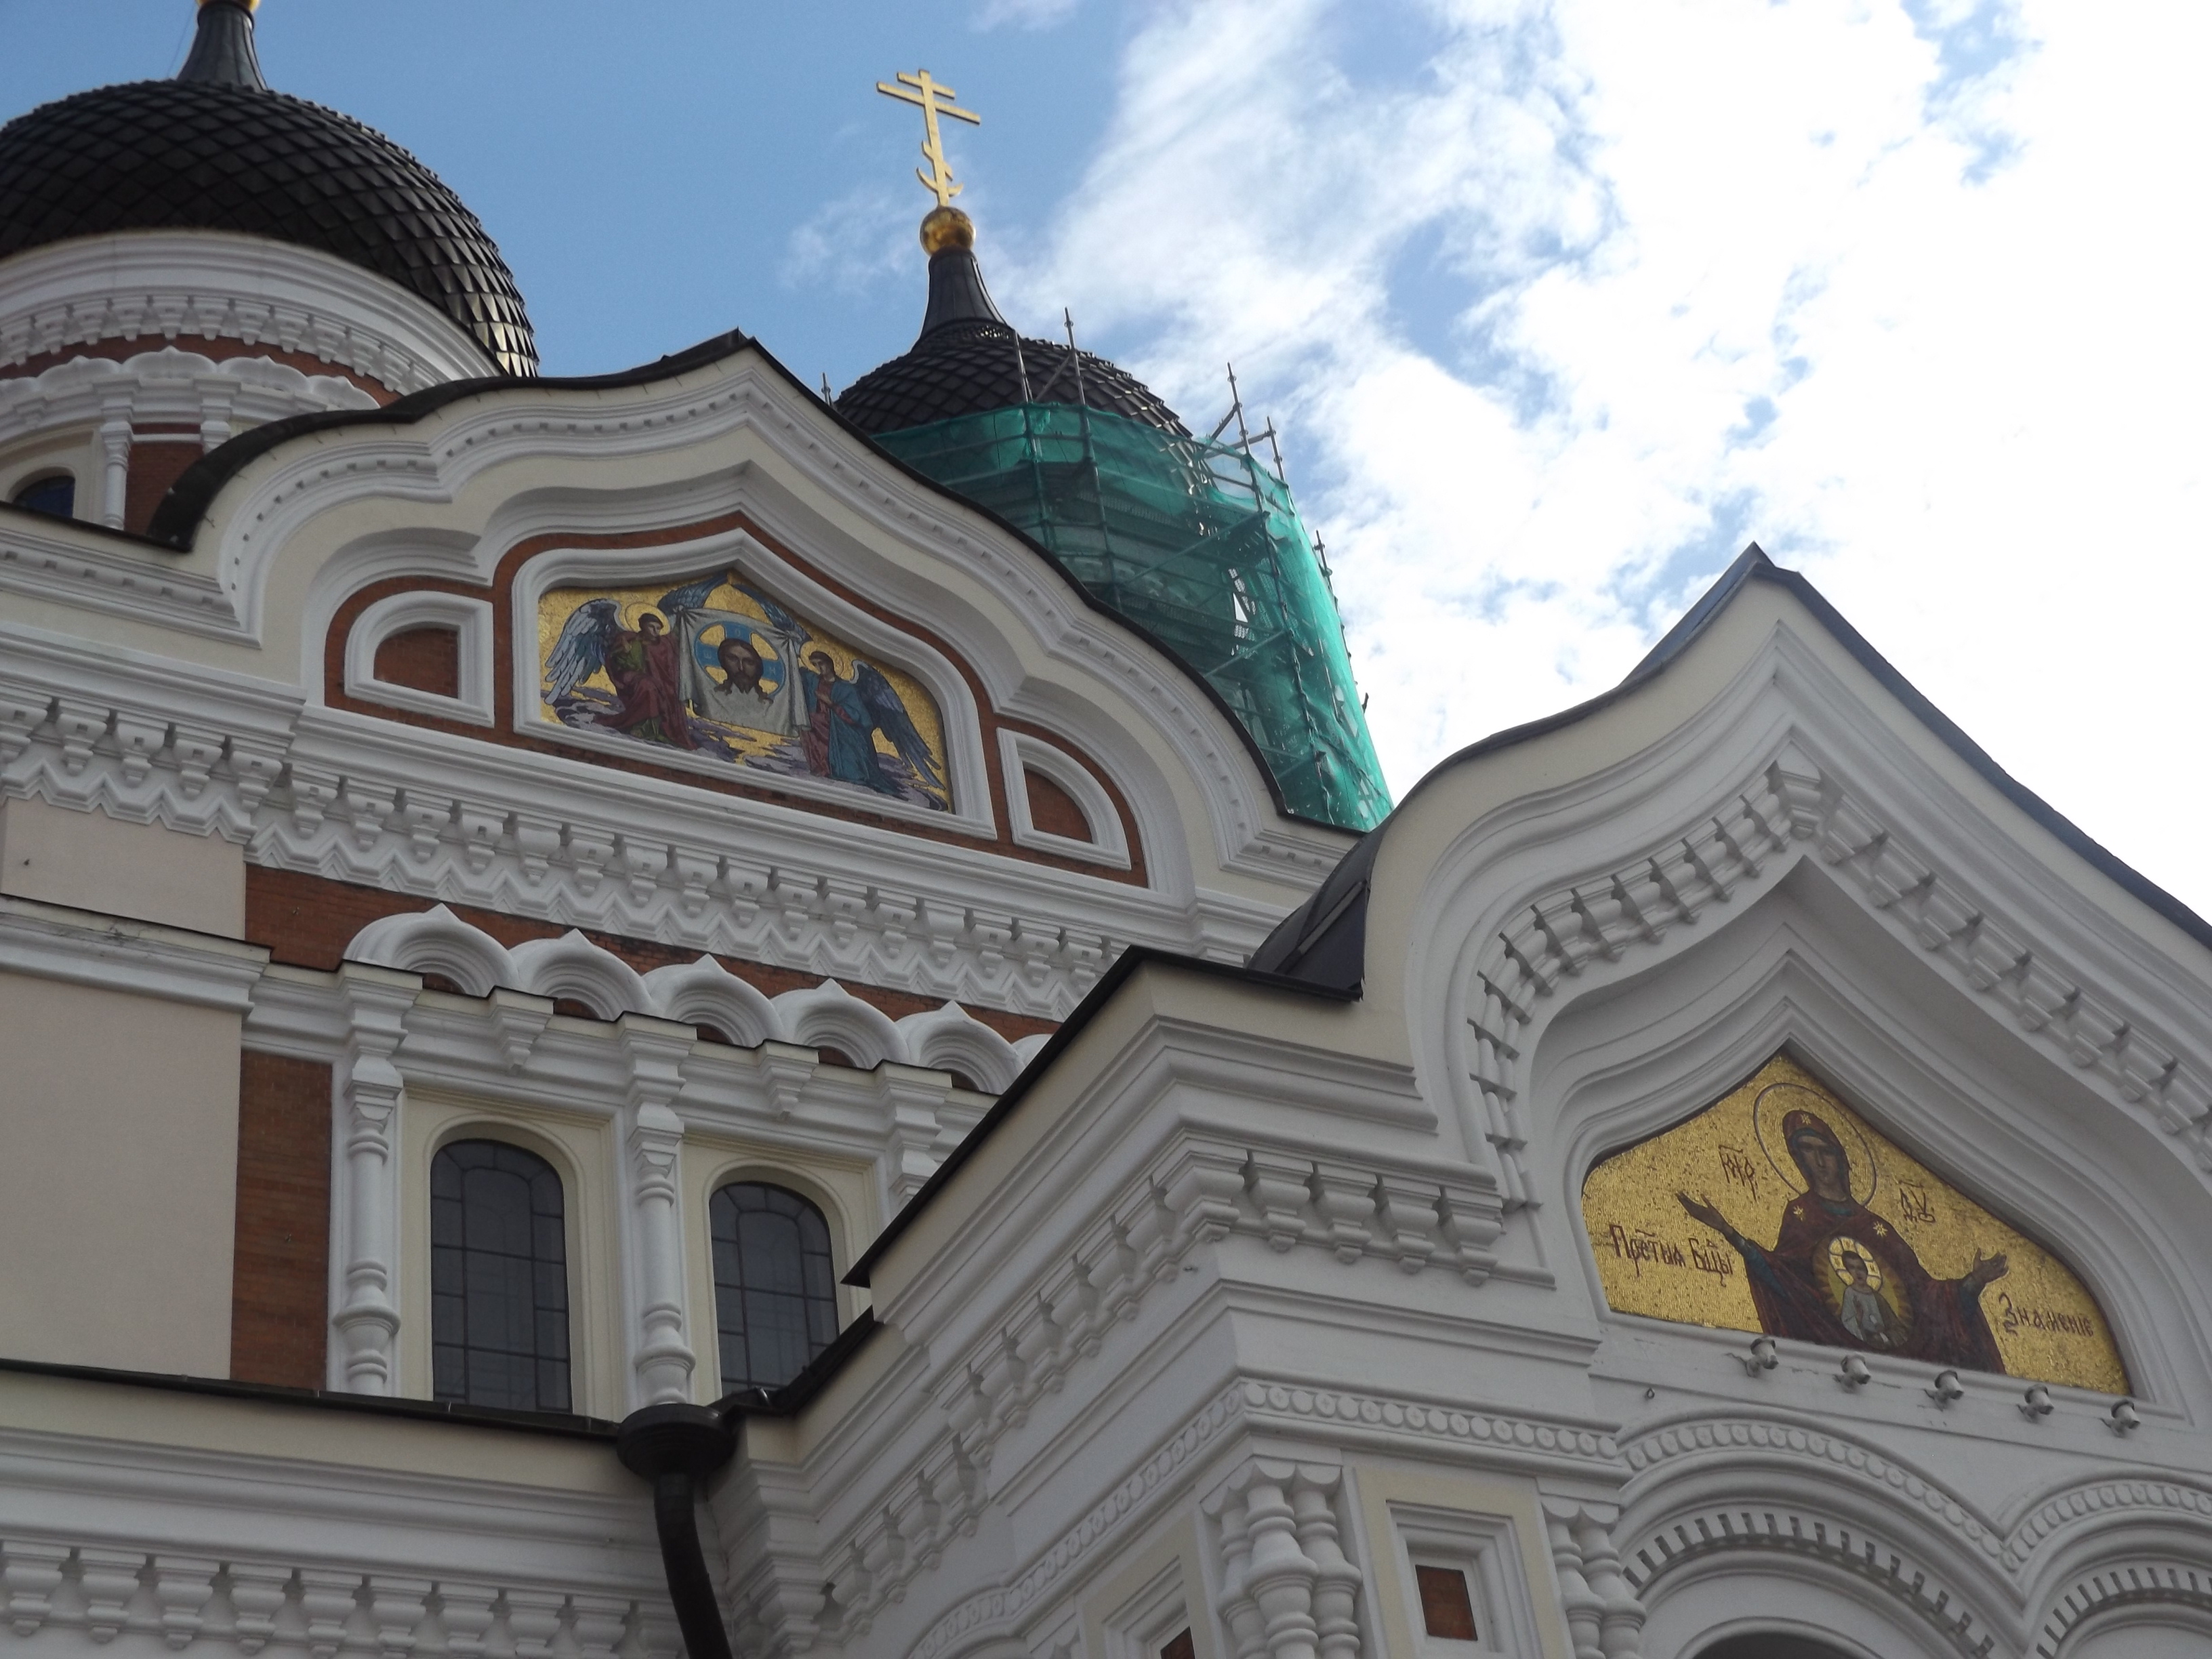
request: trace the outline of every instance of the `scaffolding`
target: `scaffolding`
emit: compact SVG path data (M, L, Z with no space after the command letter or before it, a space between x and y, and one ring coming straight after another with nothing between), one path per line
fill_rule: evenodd
M1254 740L1291 812L1355 831L1373 828L1391 806L1357 691L1326 564L1299 518L1282 476L1254 456L1249 440L1236 446L1195 438L1079 404L1024 403L886 434L876 440L906 464L1010 521L1048 549L1089 592L1176 654L1214 689Z

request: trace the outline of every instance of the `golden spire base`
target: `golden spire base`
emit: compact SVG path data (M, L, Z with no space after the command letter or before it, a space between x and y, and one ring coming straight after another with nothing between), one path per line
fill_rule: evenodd
M926 253L932 256L948 248L972 250L975 241L975 229L972 219L960 209L942 204L930 211L920 223L920 240Z

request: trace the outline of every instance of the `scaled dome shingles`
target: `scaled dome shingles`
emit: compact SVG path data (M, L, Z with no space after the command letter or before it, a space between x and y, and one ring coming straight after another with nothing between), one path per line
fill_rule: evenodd
M400 283L445 313L475 339L501 373L532 376L538 368L533 332L512 272L479 222L443 182L408 152L351 117L281 93L222 84L151 80L94 89L36 108L0 128L0 258L68 240L131 230L191 228L236 232L319 250Z
M908 351L861 376L835 401L837 410L860 430L872 434L898 431L950 418L1020 404L1024 399L1022 370L1026 366L1031 402L1073 404L1079 401L1067 345L1024 338L1018 362L1013 331L1002 324L965 321L933 329ZM1082 404L1184 436L1188 433L1174 412L1141 382L1106 359L1081 351Z

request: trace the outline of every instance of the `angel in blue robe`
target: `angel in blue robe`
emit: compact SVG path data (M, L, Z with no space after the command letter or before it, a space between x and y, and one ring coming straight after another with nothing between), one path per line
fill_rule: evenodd
M878 729L888 738L924 789L941 796L945 791L927 746L918 732L895 689L873 665L855 659L852 679L841 678L829 653L817 649L810 653L803 673L805 711L804 747L810 770L816 775L857 784L890 796L901 793L897 781L885 769L873 740Z

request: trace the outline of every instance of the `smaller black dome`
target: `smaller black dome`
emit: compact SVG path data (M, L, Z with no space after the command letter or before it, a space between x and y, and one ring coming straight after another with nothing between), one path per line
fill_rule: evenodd
M187 228L236 232L319 250L395 281L444 313L474 338L497 371L524 376L538 372L533 332L513 274L479 221L438 177L403 148L349 116L266 88L252 57L250 17L240 5L204 4L194 52L178 79L112 85L44 105L0 127L0 258L58 242L121 231Z
M930 300L921 333L910 350L863 375L835 400L839 413L872 435L1024 403L1081 404L1185 436L1188 430L1171 409L1133 376L1103 357L1059 343L1022 337L999 315L985 289L972 251L950 246L930 256Z

